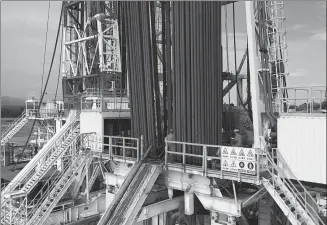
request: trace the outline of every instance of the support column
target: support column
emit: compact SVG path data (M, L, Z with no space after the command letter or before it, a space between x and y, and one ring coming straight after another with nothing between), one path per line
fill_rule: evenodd
M251 99L253 119L253 123L254 141L253 148L260 148L260 137L262 134L262 128L261 115L264 111L264 107L263 103L260 99L259 74L258 70L259 68L259 64L258 51L256 42L255 27L254 6L254 2L250 1L245 1L246 17L246 21L248 41L248 53L250 69L249 68L250 73L251 89Z
M266 195L268 196L259 200L258 217L258 225L273 225L271 222L272 218L271 215L271 208L274 202L270 195Z
M184 192L185 212L186 215L193 215L194 213L194 193Z

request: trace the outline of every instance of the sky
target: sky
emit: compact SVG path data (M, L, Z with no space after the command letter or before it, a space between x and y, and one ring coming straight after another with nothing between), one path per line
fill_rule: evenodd
M43 67L43 57L46 37L47 17L49 3L45 1L6 1L1 3L1 95L26 99L29 94L33 92L40 93ZM291 73L287 79L288 86L326 85L326 2L310 1L285 1L285 6L284 10L286 21L288 52L288 71ZM238 66L246 47L246 31L245 8L244 2L235 2L236 46L236 63ZM49 28L44 80L47 76L55 40L58 24L61 2L52 1L50 5ZM227 23L229 62L229 71L233 73L234 67L232 17L232 5L227 5ZM59 47L55 59L49 83L48 90L49 95L55 92L59 68ZM224 71L227 71L225 30L225 10L223 7L222 12L222 24L224 56ZM236 91L234 87L231 93L231 101L235 102ZM242 72L245 72L245 65Z

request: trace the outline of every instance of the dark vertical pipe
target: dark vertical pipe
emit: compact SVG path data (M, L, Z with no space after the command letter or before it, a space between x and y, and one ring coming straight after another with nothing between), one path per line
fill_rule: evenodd
M171 27L170 2L165 2L165 20L166 18L165 26L165 30L166 30L165 34L166 38L165 39L166 59L166 63L167 83L167 107L168 125L167 123L168 128L168 132L170 132L170 129L173 129L172 122L173 124L172 112L173 114L173 107L172 109L173 100L172 96L173 92L172 74L171 59L171 49L172 45L171 40L172 39L171 34Z
M156 39L155 18L155 2L150 2L150 18L151 24L150 22L151 28L151 35L152 51L153 56L152 59L152 73L154 77L154 86L155 106L156 124L157 132L157 146L161 146L163 141L162 136L162 123L160 109L160 91L159 87L158 70L158 65L157 48Z
M166 40L166 4L168 4L169 3L161 2L160 1L161 6L160 13L161 11L161 16L162 32L161 36L162 44L162 52L163 58L162 58L163 78L163 125L163 137L166 137L167 135L167 112L168 114L167 107L167 68L166 61L167 57L166 52L167 45ZM168 22L168 26L170 25Z

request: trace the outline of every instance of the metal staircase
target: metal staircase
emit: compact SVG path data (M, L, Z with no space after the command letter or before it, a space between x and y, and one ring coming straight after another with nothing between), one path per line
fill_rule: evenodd
M10 124L2 134L1 145L3 145L9 141L23 126L25 126L28 121L28 119L26 116L26 112L24 111L23 113Z
M134 221L148 194L153 186L162 169L160 165L156 164L144 163L140 167L136 167L137 171L134 176L131 170L132 175L133 179L125 179L124 183L127 182L128 184L125 189L121 188L127 184L123 184L120 188L116 194L117 195L121 194L118 192L124 191L120 198L115 198L114 200L105 212L98 223L98 225L112 224L119 225L126 225L133 224Z
M57 162L58 158L78 144L79 130L79 125L78 118L80 114L73 110L70 114L66 123L59 132L54 135L33 158L20 172L1 192L1 204L2 216L1 221L3 222L6 218L2 217L6 215L12 218L17 214L20 214L24 211L26 211L26 202L23 201L15 205L13 199L16 196L25 196L25 200L27 195L50 169Z
M280 154L277 154L277 149L275 149L270 153L264 151L268 163L267 170L269 175L261 178L264 186L288 219L292 225L321 225L325 224L319 216L316 210L318 207L316 202L302 184L296 179L294 175L286 165L283 159ZM282 170L275 162L277 161L285 164Z
M57 176L61 179L56 179L55 185L51 190L49 194L47 195L43 201L39 201L37 204L33 205L33 209L29 213L27 217L28 221L25 225L39 225L43 224L53 209L65 193L69 187L73 182L81 168L86 165L87 162L91 155L91 154L84 152L80 154L67 161L65 167L63 176ZM30 219L29 216L33 216Z

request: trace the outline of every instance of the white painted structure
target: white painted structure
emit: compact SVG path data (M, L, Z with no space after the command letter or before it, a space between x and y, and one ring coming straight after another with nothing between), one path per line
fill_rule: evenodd
M278 120L278 150L294 174L299 180L316 183L326 184L326 114L302 114L300 115L292 114L290 115L281 116Z

